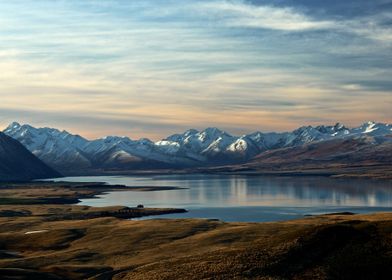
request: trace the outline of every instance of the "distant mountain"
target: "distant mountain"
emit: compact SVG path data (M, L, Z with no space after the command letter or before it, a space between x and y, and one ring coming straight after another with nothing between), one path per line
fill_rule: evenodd
M273 132L269 133L256 132L251 134L240 136L234 136L217 128L210 128L200 131L192 129L180 134L175 134L155 143L148 139L132 140L127 137L110 136L91 141L77 135L51 128L35 128L29 125L21 125L17 123L10 124L3 132L19 141L24 145L34 154L49 165L66 174L84 174L104 170L125 171L135 169L170 168L181 168L246 163L261 153L272 150L293 147L300 147L307 144L339 139L351 139L365 135L375 137L392 134L392 125L372 122L368 122L356 128L348 128L341 124L330 126L305 126L290 132L277 133Z
M258 168L263 167L271 167L288 169L292 166L296 168L299 166L303 167L307 165L326 165L330 164L357 165L392 164L392 136L378 136L362 135L356 137L335 139L324 141L314 142L299 146L270 150L260 154L252 159L251 161L245 164L245 166Z
M322 141L313 142L298 146L291 147L287 147L266 151L256 156L246 163L222 166L210 169L207 171L222 172L236 172L252 174L271 174L275 173L282 174L286 173L289 174L332 174L336 175L343 174L347 176L355 175L355 177L392 178L392 135L378 136L374 136L364 134L353 137L347 138L339 138Z
M45 164L35 156L16 140L0 132L0 181L20 181L36 179L50 178L62 176L60 174Z

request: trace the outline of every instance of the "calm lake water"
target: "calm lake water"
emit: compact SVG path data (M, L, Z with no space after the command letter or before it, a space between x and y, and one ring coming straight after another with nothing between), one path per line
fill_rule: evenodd
M156 217L147 217L147 219L156 218L199 218L218 219L226 221L245 221L250 222L288 220L302 217L306 215L347 211L358 213L385 211L392 211L392 181L377 181L361 179L337 179L322 177L281 177L247 176L195 175L159 175L155 176L106 176L84 177L70 177L55 179L59 181L82 182L105 182L111 184L123 184L129 186L167 186L180 187L186 189L145 192L113 192L102 195L95 199L85 199L79 204L93 206L100 206L121 205L133 207L140 203L147 207L171 207L188 209L189 213L167 215Z

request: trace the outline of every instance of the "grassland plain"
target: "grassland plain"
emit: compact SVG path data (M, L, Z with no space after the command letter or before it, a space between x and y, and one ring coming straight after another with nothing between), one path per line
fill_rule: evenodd
M367 215L353 215L349 213L315 216L293 221L265 223L227 223L216 220L188 219L172 220L150 220L140 221L123 219L110 214L123 210L121 206L98 208L74 205L70 198L91 196L102 191L102 186L96 187L99 191L90 185L67 185L35 182L34 186L6 185L0 190L0 196L6 204L0 206L0 274L2 279L248 279L389 279L392 272L392 213L382 213ZM101 217L91 213L107 213ZM52 198L57 204L48 204ZM58 198L67 198L64 203ZM26 204L21 206L20 199Z

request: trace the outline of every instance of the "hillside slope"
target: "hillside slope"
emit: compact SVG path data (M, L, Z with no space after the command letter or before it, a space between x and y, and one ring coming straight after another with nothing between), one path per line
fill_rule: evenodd
M6 135L0 132L0 181L19 181L35 179L49 178L61 176L58 172L49 167L30 152L21 144L17 141Z
M368 177L387 178L392 178L392 135L376 137L370 136L362 136L354 138L342 139L338 139L316 142L300 146L284 148L266 151L260 154L246 164L225 166L210 169L216 172L234 172L257 173L286 174L333 175L351 175Z

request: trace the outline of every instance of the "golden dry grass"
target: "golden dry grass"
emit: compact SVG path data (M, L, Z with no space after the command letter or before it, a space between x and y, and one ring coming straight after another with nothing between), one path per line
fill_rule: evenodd
M135 279L231 279L235 278L286 279L315 279L315 277L326 279L335 279L337 274L371 276L373 272L377 279L382 279L383 273L391 272L391 252L392 214L386 214L345 216L333 215L314 217L289 222L267 223L225 223L217 221L197 220L161 220L131 221L112 218L102 218L86 220L46 222L37 217L0 218L0 247L3 252L15 252L17 256L0 258L0 268L16 268L55 275L63 279ZM42 231L46 231L25 235L27 231Z
M23 211L29 214L0 217L0 279L261 279L389 279L392 272L392 213L382 213L370 215L328 215L306 218L293 221L269 223L226 223L218 221L196 219L131 221L110 217L76 220L48 219L48 217L62 213L86 213L103 209L63 204L53 205L0 205L0 211ZM17 190L15 196L24 197L23 191L16 196Z

